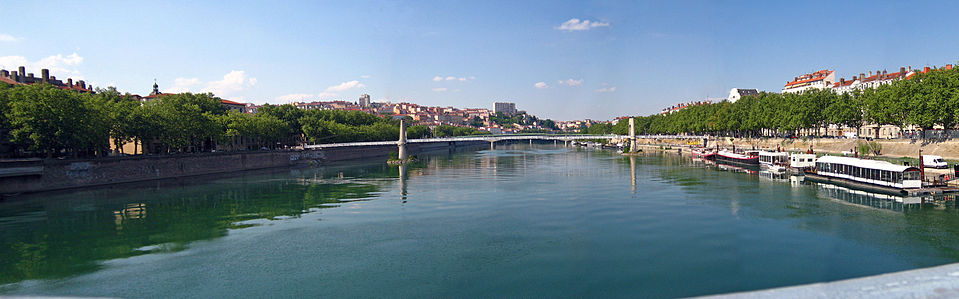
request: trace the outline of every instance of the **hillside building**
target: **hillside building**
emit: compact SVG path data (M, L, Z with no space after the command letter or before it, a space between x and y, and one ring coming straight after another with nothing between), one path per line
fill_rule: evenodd
M515 103L509 102L494 102L494 113L503 113L503 114L511 116L516 114L517 112L515 105Z
M371 106L371 102L370 95L366 94L364 94L360 96L358 102L359 106L363 108L370 108Z

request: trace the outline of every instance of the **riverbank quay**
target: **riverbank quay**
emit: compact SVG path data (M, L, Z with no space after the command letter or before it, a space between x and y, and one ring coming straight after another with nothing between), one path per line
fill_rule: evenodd
M254 170L281 167L294 167L320 165L333 162L376 159L387 160L390 153L398 151L395 145L335 147L316 150L298 150L241 152L226 152L145 156L114 157L91 159L24 159L0 161L0 197L18 194L100 186L127 183ZM444 150L460 147L487 146L485 142L445 142L409 144L408 149L411 153Z
M912 270L838 281L779 288L756 291L707 296L696 298L841 298L954 298L959 297L959 263L954 263L941 266Z
M805 151L811 148L816 152L838 154L856 149L861 141L866 143L866 139L822 138L748 138L712 137L707 140L707 147L733 147L748 149L754 148L761 149L780 149L790 151ZM920 149L925 155L937 155L950 160L959 160L959 140L950 140L942 141L911 139L876 139L868 142L874 142L882 146L881 157L917 157ZM637 141L644 145L680 147L700 146L701 143L689 144L689 140L671 139L641 139Z

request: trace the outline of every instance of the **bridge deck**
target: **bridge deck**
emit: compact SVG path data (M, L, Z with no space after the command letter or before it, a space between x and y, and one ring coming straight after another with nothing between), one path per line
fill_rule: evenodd
M465 136L459 137L437 138L407 139L407 143L457 142L472 141L477 141L494 142L506 140L552 140L563 141L584 140L607 139L628 139L629 135L486 135L484 136ZM357 142L303 145L303 149L317 149L339 147L368 146L397 145L397 141L375 141L371 142ZM637 135L636 138L641 139L701 139L706 137L704 136L664 135Z

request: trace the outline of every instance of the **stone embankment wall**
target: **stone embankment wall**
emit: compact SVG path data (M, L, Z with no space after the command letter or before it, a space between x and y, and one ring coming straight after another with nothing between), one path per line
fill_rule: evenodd
M75 160L63 160L49 159L23 166L23 162L11 163L6 172L0 170L0 195L54 190L181 177L279 167L322 164L339 161L362 159L380 159L385 162L389 158L389 153L398 151L396 146L365 146L334 148L312 151L277 151L210 153L161 156L145 156L110 158ZM472 143L450 143L445 142L432 144L409 144L408 148L412 154L425 151L447 149L452 147L472 145Z
M738 148L748 148L773 149L780 148L791 151L804 151L812 148L815 152L826 153L839 153L855 149L858 142L867 142L860 139L841 139L823 138L805 139L759 138L719 138L708 140L708 147L714 147L718 143L720 147L728 147L734 145ZM919 140L901 139L894 139L890 140L874 140L882 145L881 156L890 157L918 157L920 148L924 154L941 156L946 159L959 160L959 141L952 140L936 142ZM649 145L661 145L684 146L688 144L688 140L641 140L641 143ZM694 143L699 141L691 141Z

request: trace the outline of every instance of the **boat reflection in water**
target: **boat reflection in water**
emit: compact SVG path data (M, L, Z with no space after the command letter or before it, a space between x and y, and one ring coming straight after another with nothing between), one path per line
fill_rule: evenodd
M737 172L751 174L755 174L759 173L760 168L758 164L754 165L750 165L738 163L725 163L719 160L699 160L708 166L710 166L726 171Z
M759 170L758 174L760 178L776 182L786 182L790 181L791 177L790 173L784 172L765 170Z
M838 200L854 204L867 206L875 208L902 212L908 210L915 209L919 209L924 202L932 201L932 198L926 198L915 196L911 197L874 193L853 189L843 187L831 184L821 183L815 183L818 195L821 197Z

